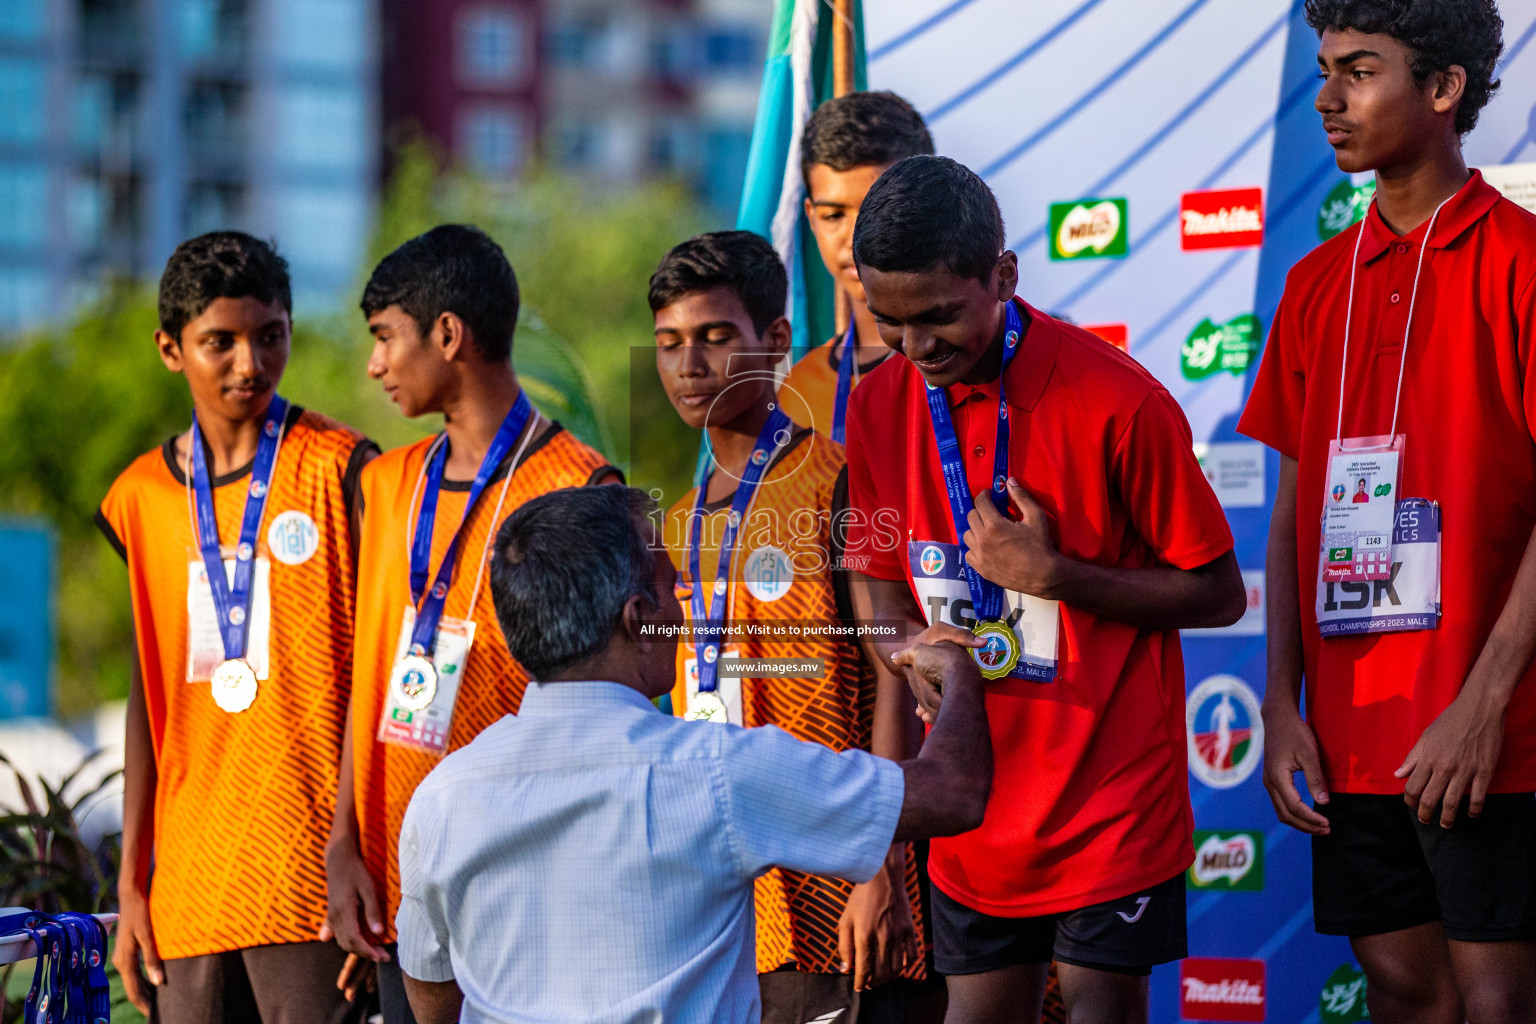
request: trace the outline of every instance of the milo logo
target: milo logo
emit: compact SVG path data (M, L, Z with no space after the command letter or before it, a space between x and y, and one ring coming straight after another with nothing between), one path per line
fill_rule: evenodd
M1260 326L1258 318L1252 314L1242 314L1220 325L1205 318L1192 330L1181 348L1181 370L1187 380L1198 381L1225 371L1237 376L1243 375L1251 365L1258 350L1260 338Z
M1065 260L1107 257L1124 257L1128 251L1128 220L1127 199L1090 199L1074 202L1052 204L1049 213L1050 258L1054 260Z
M1319 210L1317 226L1319 238L1325 241L1337 235L1364 218L1376 188L1374 176L1364 183L1357 186L1348 178L1342 179L1327 194Z
M1329 977L1321 990L1319 1004L1319 1015L1323 1024L1350 1024L1371 1019L1366 1003L1367 979L1359 967L1352 963L1340 965Z
M1262 834L1250 832L1225 833L1201 830L1195 832L1196 857L1188 872L1189 883L1198 888L1217 888L1230 890L1257 891L1263 889Z

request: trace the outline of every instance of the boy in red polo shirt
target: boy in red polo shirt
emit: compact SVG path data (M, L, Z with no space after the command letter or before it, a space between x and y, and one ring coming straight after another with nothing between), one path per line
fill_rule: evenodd
M877 620L970 627L986 644L975 656L989 678L987 707L995 753L995 781L984 824L970 834L932 843L933 919L937 968L948 977L951 1019L1010 1022L1038 1019L1048 961L1056 958L1070 1020L1145 1021L1150 967L1186 955L1184 871L1193 859L1178 628L1229 624L1243 612L1243 587L1225 518L1193 454L1189 426L1171 396L1133 360L1084 330L1058 322L1014 297L1018 273L995 199L978 176L950 159L920 155L894 165L873 185L860 210L853 250L869 306L885 343L902 354L869 374L851 400L849 428L850 555L869 560L855 582L857 614ZM922 707L931 714L941 695L907 675ZM876 650L888 659L900 640Z
M1313 835L1314 917L1319 932L1348 935L1366 974L1372 1017L1390 1021L1482 1023L1536 1019L1536 695L1529 666L1536 641L1536 430L1536 361L1536 218L1502 197L1464 164L1459 144L1493 90L1503 26L1492 0L1310 0L1306 16L1321 38L1318 108L1341 171L1375 171L1377 195L1363 222L1320 246L1292 268L1240 430L1278 450L1281 466L1269 544L1269 675L1265 702L1265 782L1281 820ZM1379 464L1368 503L1344 510L1333 489L1366 460ZM1384 531L1360 518L1390 508L1397 505ZM1293 777L1299 770L1316 806L1303 803ZM1372 539L1378 572L1355 550ZM1297 705L1306 678L1306 720Z

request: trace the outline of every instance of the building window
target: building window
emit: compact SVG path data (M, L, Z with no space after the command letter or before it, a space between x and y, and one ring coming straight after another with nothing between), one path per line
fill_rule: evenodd
M0 331L23 329L38 325L48 315L49 297L49 282L45 272L31 267L0 265Z
M562 19L551 26L546 37L546 52L550 61L557 66L571 68L582 68L597 62L608 27L604 20L590 17Z
M459 125L459 157L470 169L489 178L502 179L512 176L521 168L525 155L525 120L518 111L503 107L477 106L468 109L461 115Z
M44 71L43 62L29 58L2 58L0 62L0 141L15 143L35 143L43 139L45 120Z
M44 33L44 0L4 0L0 5L0 38L21 41L28 41L41 39Z
M41 164L0 162L0 246L22 248L40 245L46 240L46 231L48 180L45 167Z
M521 81L527 74L527 35L522 11L509 6L473 8L461 15L458 25L459 54L457 64L461 79L468 84L510 85Z
M761 64L764 56L763 47L755 33L747 29L718 28L705 31L703 39L703 57L706 66L717 71L740 72L755 71Z

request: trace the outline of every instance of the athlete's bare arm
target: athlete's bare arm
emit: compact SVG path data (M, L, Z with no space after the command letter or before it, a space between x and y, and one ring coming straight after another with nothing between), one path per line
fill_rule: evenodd
M1008 494L1022 516L1016 523L999 512L985 492L976 496L964 539L969 563L985 578L1015 592L1057 601L1145 629L1174 629L1224 626L1235 622L1246 609L1246 595L1235 554L1231 552L1189 571L1170 566L1115 568L1079 561L1059 553L1051 537L1046 513L1013 478L1008 479Z

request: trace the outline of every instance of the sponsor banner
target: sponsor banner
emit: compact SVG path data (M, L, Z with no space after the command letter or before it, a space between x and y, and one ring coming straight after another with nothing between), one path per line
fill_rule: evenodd
M1184 377L1192 381L1199 381L1224 371L1237 376L1244 376L1257 353L1261 338L1260 324L1256 315L1244 314L1233 318L1222 325L1205 318L1191 332L1183 344L1181 351L1181 370Z
M1180 215L1181 248L1186 251L1259 246L1263 240L1263 201L1261 188L1240 189L1183 193L1181 198Z
M1194 888L1247 891L1261 891L1264 886L1264 866L1263 862L1264 836L1258 832L1227 832L1197 829L1194 833L1195 860L1188 870L1188 881Z
M1264 635L1266 626L1265 613L1265 572L1261 570L1242 570L1247 605L1241 618L1228 626L1181 630L1183 637L1221 637L1226 636L1243 637Z
M1265 506L1265 446L1259 442L1241 441L1233 442L1195 443L1193 450L1223 508L1256 508Z
M1128 328L1124 323L1084 326L1083 329L1099 337L1124 352L1129 353Z
M1328 192L1318 212L1317 225L1318 238L1325 241L1337 235L1364 218L1376 189L1374 174L1369 172L1362 175L1353 175L1340 181Z
M1243 680L1233 675L1219 674L1206 678L1191 691L1186 700L1186 723L1190 772L1200 781L1211 788L1230 789L1240 785L1252 776L1262 759L1263 728L1258 698Z
M1485 181L1513 202L1536 214L1536 162L1516 164L1507 164L1481 168Z
M1052 204L1049 209L1049 255L1052 260L1067 260L1110 257L1124 257L1128 252L1128 210L1126 198L1092 199Z
M1350 1024L1371 1019L1366 1004L1367 980L1360 968L1352 963L1344 963L1332 972L1321 990L1319 1002L1319 1015L1323 1024Z
M1263 960L1215 958L1188 958L1180 963L1181 1017L1191 1020L1231 1022L1264 1022L1266 1014L1266 989L1265 964Z

